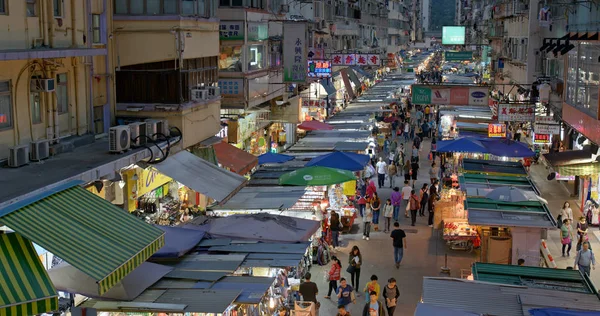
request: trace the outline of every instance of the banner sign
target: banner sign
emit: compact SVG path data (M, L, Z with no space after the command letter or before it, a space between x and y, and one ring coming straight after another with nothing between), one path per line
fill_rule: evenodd
M308 77L313 78L330 78L332 74L331 62L324 60L309 60L308 63Z
M453 105L488 106L488 87L451 86L435 85L412 85L412 103L424 105L427 104Z
M488 137L493 138L505 138L506 136L506 125L504 124L495 124L489 123L488 126Z
M518 104L512 104L500 103L498 106L498 122L534 122L535 112L534 105Z
M442 45L464 45L466 36L465 37L466 30L466 26L442 26Z
M331 62L333 66L349 66L353 65L370 66L379 66L381 63L380 55L376 54L332 54L331 57Z
M243 97L244 91L244 79L223 79L225 78L218 80L218 85L220 88L222 96L223 95L227 95L231 96L236 95L242 95Z
M219 34L220 40L244 40L244 21L221 21L219 27Z
M288 22L283 24L283 32L284 36L283 43L284 71L284 82L290 82L301 83L306 82L307 73L306 69L307 65L307 53L305 37L306 37L306 23Z
M555 119L551 116L536 116L535 118L534 131L535 133L546 134L560 134L560 124L554 120Z
M551 142L552 136L548 134L542 134L534 133L534 137L533 140L534 144L548 144Z
M325 108L327 105L327 101L322 99L323 100L311 100L303 99L302 102L302 106L305 107L316 107Z
M446 51L444 54L444 59L449 62L454 62L469 61L473 59L473 53L472 51L468 51L454 52Z

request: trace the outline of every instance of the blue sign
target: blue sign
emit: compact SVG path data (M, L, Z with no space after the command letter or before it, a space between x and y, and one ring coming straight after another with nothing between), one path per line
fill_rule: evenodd
M219 80L218 85L220 88L222 96L223 95L242 95L244 91L243 79L223 79Z
M310 60L312 61L308 61L308 77L315 78L327 78L331 77L332 73L331 63L329 61L319 60Z

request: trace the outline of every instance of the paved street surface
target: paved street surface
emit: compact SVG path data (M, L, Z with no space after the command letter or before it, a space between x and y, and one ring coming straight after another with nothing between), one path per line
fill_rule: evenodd
M358 219L351 233L342 235L341 240L342 247L333 252L342 261L342 276L350 282L350 276L346 271L349 251L354 244L360 248L364 262L361 272L357 304L352 304L350 310L352 315L361 315L365 302L365 297L362 290L373 274L377 275L382 289L388 278L393 277L397 280L400 291L399 305L394 315L413 315L422 293L422 277L427 276L449 276L441 273L441 267L445 265L443 256L448 255L448 266L451 270L451 277L461 277L461 269L469 270L472 262L477 261L478 251L470 252L449 250L441 238L440 231L427 227L427 217L418 217L416 227L411 227L408 219L402 216L400 224L407 234L407 246L400 269L396 269L393 262L393 254L392 241L388 233L378 232L371 232L370 241L362 240L362 220ZM548 173L544 165L534 165L531 169L531 177L548 203L552 214L557 218L564 201L570 201L576 219L581 215L579 208L580 201L574 201L569 192L560 182L545 180ZM328 284L324 277L331 265L312 267L313 280L319 287L319 298L321 305L320 316L336 315L337 301L333 292L331 300L323 298L327 294ZM573 265L575 250L573 247L570 257L561 257L561 244L558 230L548 231L548 246L559 268L565 268ZM427 157L430 149L430 140L426 138L423 142L423 147L420 157L419 175L415 187L420 188L422 184L429 181L430 162ZM594 249L600 249L599 234L598 228L591 228L590 240ZM386 187L378 190L381 199L384 204L392 192L386 180ZM600 271L592 271L592 279L596 285L600 285ZM395 186L403 187L403 176L396 178Z

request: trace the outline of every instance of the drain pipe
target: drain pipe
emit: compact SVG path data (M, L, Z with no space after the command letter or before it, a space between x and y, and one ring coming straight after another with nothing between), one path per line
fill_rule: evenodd
M48 32L49 27L47 9L47 5L46 1L40 1L40 6L41 10L40 15L40 34L43 40L43 46L45 47L49 47Z
M47 0L47 7L46 7L48 30L48 47L53 48L54 46L54 18L53 14L54 14L53 0Z
M103 35L101 32L101 39L102 43L106 49L105 62L105 73L106 95L106 101L109 107L111 113L116 113L116 105L114 108L112 105L117 103L112 101L112 89L111 89L114 71L111 71L111 66L109 63L109 57L110 51L108 47L108 41L109 31L112 33L112 30L107 29ZM108 20L109 19L108 0L103 0L103 17L104 25L109 25Z
M76 37L77 31L76 20L76 16L75 12L76 12L75 0L71 0L70 2L71 20L71 28L72 26L71 34L71 42L72 42L71 46L74 48L78 47Z
M79 105L78 98L77 98L79 86L78 82L79 76L79 69L80 65L78 57L73 57L72 62L73 67L74 87L76 97L75 98L73 104L74 104L75 120L75 126L76 130L75 135L79 136L79 130L80 126L79 121ZM69 119L69 129L71 133L72 131L72 119Z
M88 118L89 116L88 132L95 135L95 125L94 108L93 85L92 87L94 69L93 68L93 59L90 57L86 57L86 63L88 86L89 109ZM92 48L91 24L92 18L91 9L92 5L91 0L86 0L86 11L85 11L87 18L87 36L86 34L88 48Z

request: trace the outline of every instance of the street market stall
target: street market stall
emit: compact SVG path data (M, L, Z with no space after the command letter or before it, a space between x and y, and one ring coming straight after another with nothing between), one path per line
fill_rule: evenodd
M463 159L462 164L462 171L465 173L470 173L491 175L508 176L514 176L527 177L527 172L521 163L517 162L499 161L486 160L468 159Z

